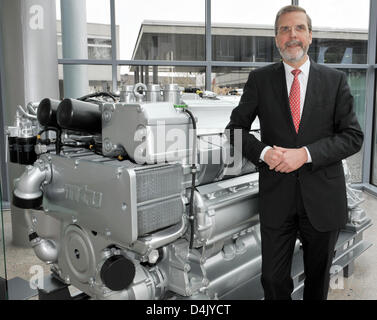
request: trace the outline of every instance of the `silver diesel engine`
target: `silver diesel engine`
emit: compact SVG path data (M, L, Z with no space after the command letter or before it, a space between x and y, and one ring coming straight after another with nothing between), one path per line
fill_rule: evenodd
M62 282L72 285L93 298L102 299L262 299L264 294L260 284L261 250L258 211L258 173L254 165L232 150L223 132L236 101L214 97L206 98L191 94L180 95L176 87L170 85L160 92L155 85L146 86L136 85L144 90L130 90L124 93L122 102L88 96L84 99L42 100L32 115L26 111L17 117L25 117L38 133L29 135L35 143L34 150L28 149L29 164L20 178L15 181L13 204L21 208L40 210L54 222L54 230L60 230L53 234L33 214L29 217L30 243L39 259L50 265L53 276ZM353 260L370 246L362 238L362 233L371 223L360 206L360 192L348 187L349 207L349 222L339 238L334 257L335 272L352 266ZM297 239L292 270L295 287L294 297L299 298L303 284L302 250ZM17 145L20 122L19 118L14 127L7 128L14 163L23 158L23 149ZM251 134L258 134L258 122L251 127Z

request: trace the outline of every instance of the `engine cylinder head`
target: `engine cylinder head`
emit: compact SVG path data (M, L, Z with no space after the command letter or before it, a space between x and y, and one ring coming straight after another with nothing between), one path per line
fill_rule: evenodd
M73 99L65 98L59 105L57 111L57 124L63 128L72 130L76 131L94 133L101 133L102 129L102 121L101 112L98 105L91 103Z

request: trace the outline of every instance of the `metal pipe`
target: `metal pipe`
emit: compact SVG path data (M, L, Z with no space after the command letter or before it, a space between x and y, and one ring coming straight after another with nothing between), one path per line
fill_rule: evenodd
M27 108L33 115L37 115L37 109L39 105L39 103L34 103L30 102L27 104Z
M44 262L48 264L50 264L56 262L58 257L58 249L56 243L52 240L48 239L44 239L40 237L35 232L31 234L30 233L29 237L31 245L37 257Z
M17 110L21 112L23 116L24 116L30 119L36 120L37 118L37 116L33 115L32 115L28 113L23 109L21 105L18 105L17 108Z
M14 194L19 198L28 200L37 198L41 196L42 192L40 189L44 181L48 182L51 178L51 167L46 166L43 161L39 160L35 166L27 166L25 171L21 177L17 180ZM29 241L37 257L42 261L48 264L56 262L58 255L58 249L56 243L52 240L39 237L37 233L35 232L31 218L28 212L25 212L25 219L29 234Z
M44 181L49 181L51 177L51 172L51 168L45 166L44 165L43 161L38 160L34 166L27 166L24 172L19 179L17 179L14 191L14 195L22 199L29 200L38 198L43 195L41 189L40 191L41 186ZM50 170L46 169L49 168Z
M156 249L166 245L174 241L182 236L186 232L187 228L187 220L186 216L182 216L182 220L180 224L175 225L159 232L154 233L153 235L138 239L133 245L133 249L139 253L144 255L145 254L152 249Z

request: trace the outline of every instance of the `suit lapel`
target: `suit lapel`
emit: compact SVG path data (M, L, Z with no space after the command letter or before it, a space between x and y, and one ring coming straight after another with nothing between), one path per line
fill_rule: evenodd
M317 104L316 102L322 91L321 88L320 74L318 70L317 64L311 60L309 75L304 105L298 133L301 136L305 131L306 126L310 118L310 114Z
M282 61L281 63L276 65L276 79L278 80L273 83L273 87L274 91L278 98L278 101L282 101L280 107L283 108L283 114L285 115L285 119L288 123L288 127L289 127L292 134L297 135L295 129L291 113L289 102L286 80L285 71L284 66Z

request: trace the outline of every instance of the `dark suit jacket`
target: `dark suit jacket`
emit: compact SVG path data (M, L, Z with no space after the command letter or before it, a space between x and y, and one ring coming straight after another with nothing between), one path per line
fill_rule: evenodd
M347 220L347 203L344 174L341 160L359 151L363 141L363 135L353 109L353 99L344 73L315 63L311 60L309 76L304 107L298 134L295 131L290 111L284 67L282 62L251 71L239 104L232 112L227 129L242 129L242 154L259 167L259 209L261 223L273 228L278 228L295 207L296 186L300 186L305 208L310 221L318 231L328 231L342 228ZM312 164L306 164L292 173L279 173L269 169L266 163L258 161L264 147L274 145L289 148L307 147L312 157ZM251 124L256 116L260 117L261 141L249 134Z

